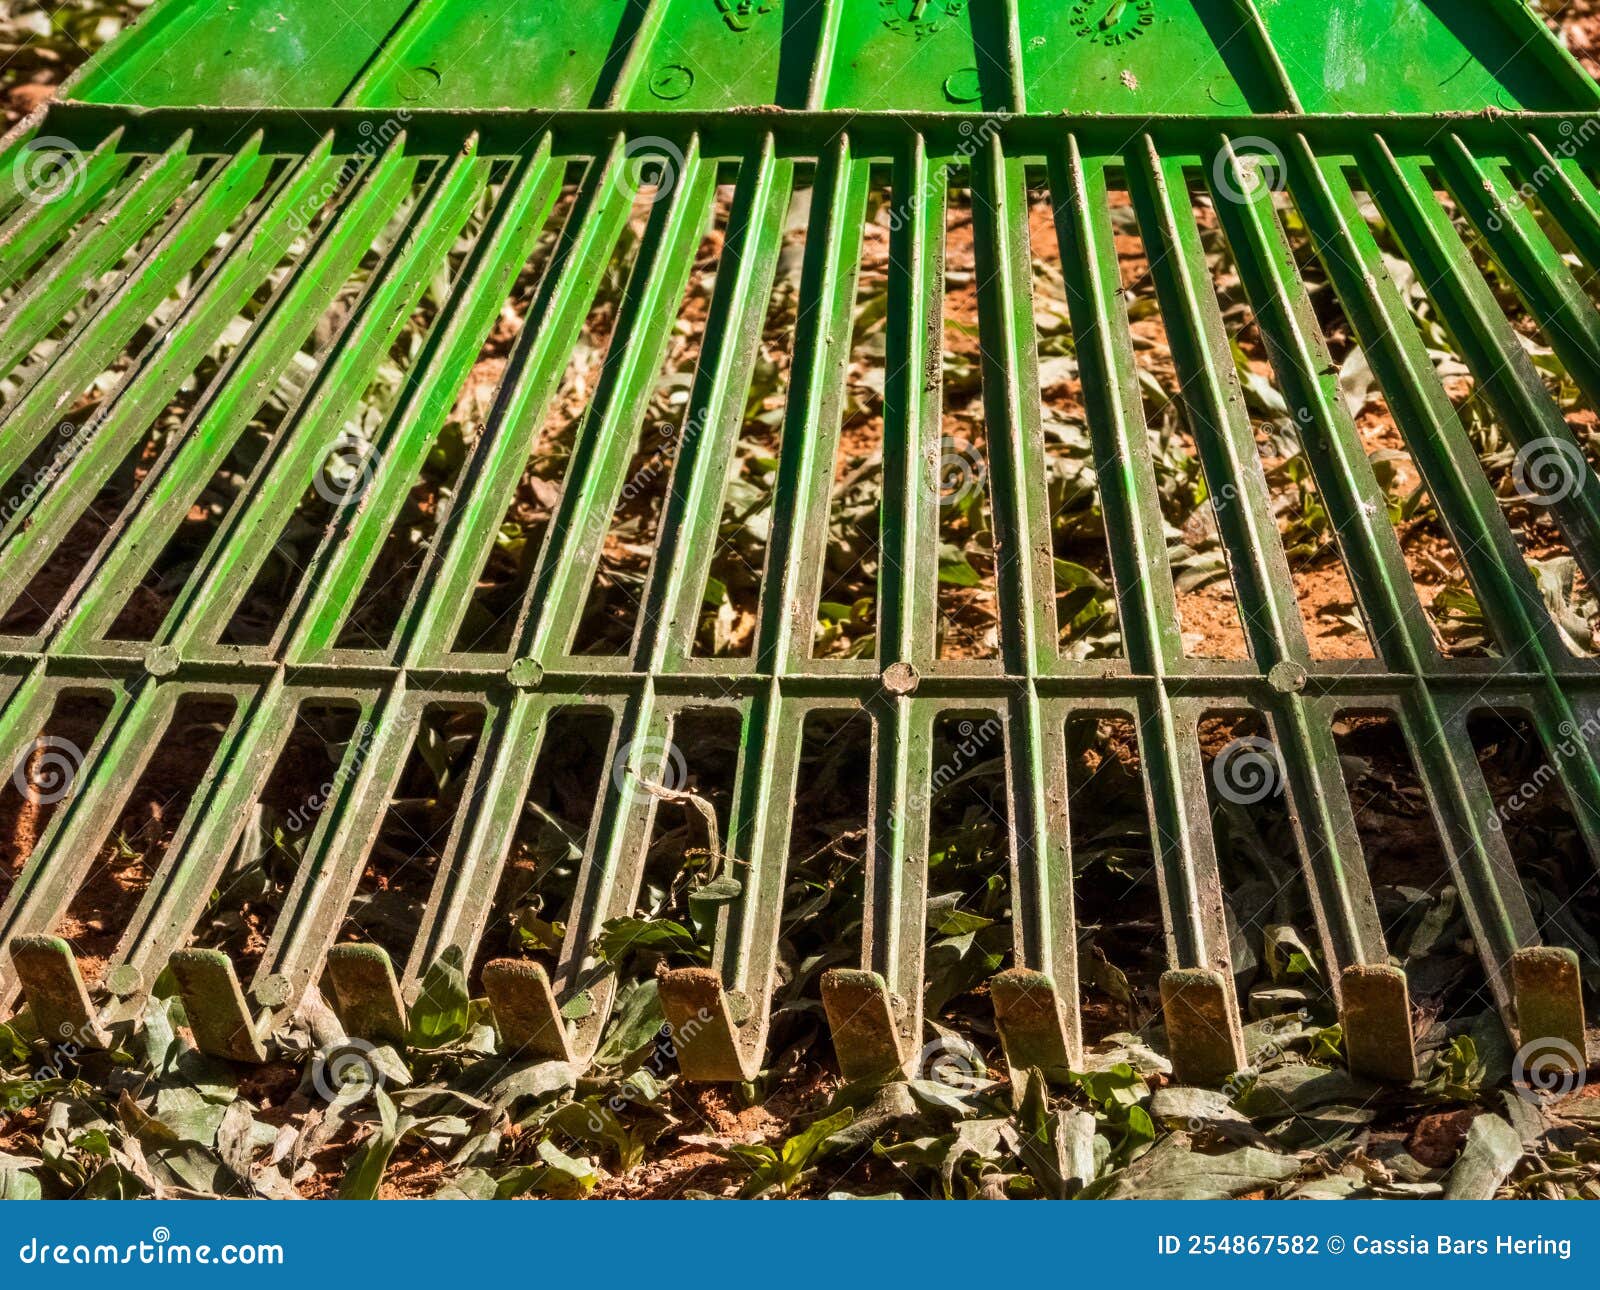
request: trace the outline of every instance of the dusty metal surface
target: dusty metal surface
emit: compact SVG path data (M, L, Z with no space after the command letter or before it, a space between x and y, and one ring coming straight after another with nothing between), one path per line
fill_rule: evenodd
M1600 93L1515 0L1353 5L1156 0L773 4L702 0L593 5L370 4L354 25L305 3L225 7L166 0L13 141L0 166L0 354L17 390L0 414L0 600L12 607L244 306L262 293L246 333L37 627L0 640L0 765L24 766L59 698L100 695L111 710L0 913L0 1003L71 1021L88 995L53 934L181 699L215 695L235 714L95 993L95 1007L128 1007L170 967L208 1052L258 1060L273 1019L324 977L347 1025L393 1038L429 967L449 952L471 962L550 721L579 706L612 714L610 763L553 962L493 963L483 974L506 1047L586 1063L610 1014L616 984L590 950L605 921L633 911L663 767L680 713L712 706L736 714L742 733L725 849L743 890L720 914L712 967L671 971L659 987L689 1077L745 1079L762 1067L804 719L818 711L864 712L872 724L868 866L859 968L828 973L821 988L841 1066L853 1076L914 1062L921 1042L927 834L936 717L991 714L1002 727L1011 815L1014 960L991 984L999 1031L1013 1066L1059 1069L1081 1058L1064 727L1086 712L1128 717L1138 730L1171 968L1161 985L1169 1047L1185 1079L1219 1081L1245 1062L1197 725L1208 712L1245 709L1265 716L1354 1065L1390 1079L1412 1077L1410 1003L1381 928L1331 730L1342 712L1392 713L1422 777L1493 997L1509 1026L1584 1048L1576 967L1543 943L1464 727L1479 709L1525 712L1537 730L1592 852L1600 855L1600 671L1565 648L1387 267L1362 206L1375 202L1512 437L1561 469L1547 499L1587 578L1600 580L1600 484L1435 193L1448 190L1592 404L1600 394L1600 319L1551 234L1600 266L1600 196L1591 177ZM1207 663L1183 650L1111 220L1111 189L1126 189L1138 214L1229 563L1250 660ZM1001 629L997 659L943 659L936 645L943 263L947 201L970 189ZM1123 646L1117 661L1078 661L1059 647L1029 248L1029 189L1048 189L1098 474ZM872 657L814 658L812 646L868 189L880 182L892 199L877 628ZM1209 196L1292 411L1374 649L1372 660L1330 662L1309 649L1202 241L1190 184ZM790 198L799 185L811 196L772 529L750 657L702 658L694 637ZM1284 228L1302 222L1461 556L1499 654L1447 660L1430 632ZM337 700L359 709L359 726L265 951L242 988L226 956L185 946L303 707ZM734 185L721 261L630 648L616 658L576 652L575 638L718 182ZM481 708L484 730L409 958L334 944L424 709L441 703ZM505 649L461 650L461 623L642 179L654 196L606 356ZM578 185L500 388L385 646L341 645L349 613L517 277L569 182ZM344 488L267 644L230 643L227 627L426 287L444 273L450 282L395 405ZM118 613L272 388L301 360L312 368L150 641L115 635ZM81 423L68 413L169 297L180 301ZM352 268L375 253L359 297L307 346Z

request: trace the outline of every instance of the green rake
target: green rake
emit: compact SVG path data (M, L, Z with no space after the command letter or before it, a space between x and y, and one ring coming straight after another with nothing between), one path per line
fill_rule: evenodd
M1493 999L1513 1035L1586 1051L1577 956L1544 944L1465 728L1476 710L1517 710L1535 727L1592 854L1600 855L1600 670L1565 647L1365 218L1376 204L1515 444L1565 469L1547 501L1587 578L1600 583L1600 483L1437 194L1448 191L1590 405L1600 409L1600 317L1550 228L1600 268L1600 91L1519 0L468 0L237 3L162 0L9 139L0 166L0 356L14 392L0 411L0 602L15 608L119 467L253 299L250 324L64 590L0 645L0 765L23 767L61 702L109 709L0 912L0 1009L25 999L41 1029L104 1043L106 1027L170 981L206 1053L260 1062L272 1028L320 984L352 1033L395 1041L436 965L473 962L543 741L563 711L605 709L612 721L610 762L552 963L500 958L481 972L504 1051L587 1064L613 1011L617 981L592 950L605 922L634 911L655 813L680 714L715 707L741 729L726 846L742 888L719 912L711 966L668 971L659 992L686 1077L749 1080L764 1066L804 724L817 713L864 714L871 724L869 840L858 967L827 972L821 995L844 1074L878 1076L919 1060L934 725L946 713L982 713L1000 724L1010 811L1013 960L989 985L998 1030L1013 1070L1082 1067L1065 725L1088 714L1131 720L1138 734L1166 934L1165 1041L1182 1080L1217 1083L1246 1064L1198 725L1219 707L1264 715L1354 1070L1401 1082L1417 1075L1408 985L1386 946L1332 732L1341 712L1389 713L1417 764ZM1139 218L1249 647L1248 662L1185 657L1110 210L1125 189ZM1030 256L1029 191L1050 197L1101 495L1122 643L1117 660L1077 661L1060 649ZM945 214L956 187L970 189L1000 630L997 659L946 659L937 644ZM1375 657L1347 663L1312 657L1190 193L1208 192L1332 523ZM878 182L892 201L875 654L850 660L813 656L868 193ZM1284 229L1288 212L1303 224L1452 539L1500 652L1490 660L1447 659L1434 640ZM703 598L793 194L811 195L770 538L750 655L708 658L695 648ZM718 184L732 185L723 251L631 644L616 658L578 652L575 639ZM354 706L360 724L252 977L191 939L301 711L330 702ZM424 711L442 703L481 710L484 727L409 957L336 941ZM463 618L642 183L655 197L507 648L461 648ZM92 990L59 926L182 701L228 702L233 714L168 849ZM386 645L352 649L343 628L522 268L575 182L522 332ZM450 279L400 394L340 497L268 643L237 644L226 629L397 338L440 273ZM325 315L335 318L277 431L147 641L114 630L127 600ZM81 422L72 413L105 371L112 385ZM333 307L363 257L370 267L358 297Z

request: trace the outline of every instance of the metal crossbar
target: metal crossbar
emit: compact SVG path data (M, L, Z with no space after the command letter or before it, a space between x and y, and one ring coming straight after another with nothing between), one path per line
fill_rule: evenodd
M434 964L473 959L545 737L564 711L610 712L611 753L554 962L496 960L483 974L504 1046L583 1064L596 1052L617 988L592 943L639 895L665 761L681 714L710 706L737 715L740 736L726 849L742 887L719 914L711 967L669 971L659 990L688 1077L748 1080L764 1065L803 728L812 713L863 713L872 725L868 856L859 967L826 974L822 995L844 1073L869 1076L913 1062L920 1044L934 725L943 714L985 712L1001 724L1011 829L1012 959L990 990L1009 1064L1058 1072L1081 1062L1065 725L1087 713L1131 719L1138 734L1171 968L1161 982L1168 1044L1184 1079L1217 1082L1246 1064L1198 725L1211 711L1247 709L1265 716L1354 1069L1401 1080L1416 1074L1410 1000L1382 931L1332 730L1341 713L1391 713L1417 766L1494 1000L1512 1031L1585 1044L1576 957L1544 944L1465 728L1474 711L1517 710L1531 719L1592 853L1600 856L1600 670L1566 648L1375 239L1367 204L1380 211L1509 435L1569 467L1550 507L1587 578L1600 581L1600 483L1437 194L1447 190L1592 406L1600 406L1600 317L1551 231L1600 268L1596 90L1520 4L1422 4L1384 36L1406 68L1466 67L1446 103L1431 71L1328 78L1371 57L1305 3L978 4L637 3L615 31L584 6L498 6L388 3L335 32L311 4L214 7L167 0L9 143L0 218L0 355L15 391L0 412L0 601L17 606L111 478L253 300L245 330L38 626L0 640L0 765L26 764L57 704L102 700L110 711L0 912L0 1007L26 995L38 1019L95 1027L173 974L203 1048L246 1061L324 973L347 1026L395 1038ZM1112 194L1126 190L1138 218L1246 634L1248 662L1186 657L1119 271ZM949 660L938 649L940 384L947 206L970 190L1000 629L997 659ZM1110 556L1122 656L1084 662L1060 648L1030 254L1030 190L1052 206ZM876 182L892 201L876 635L870 658L812 656L867 200ZM1190 192L1208 193L1301 440L1374 648L1372 660L1319 659L1309 646ZM768 552L749 657L703 658L695 637L792 196L811 195ZM1432 635L1285 229L1303 227L1454 543L1500 653L1480 661L1445 657ZM354 706L359 725L253 977L189 941L302 710L333 701ZM579 652L575 641L719 182L733 186L720 262L631 643L617 658ZM484 727L408 960L338 938L424 710L440 703L480 708ZM461 627L606 268L640 200L640 174L656 182L609 346L504 649L461 650ZM232 704L216 753L93 993L56 930L180 705L200 696ZM574 176L577 183L497 394L385 645L342 644L351 613L483 346ZM237 644L227 630L406 323L441 274L449 281L402 386L265 644ZM148 642L118 635L118 614L274 389L299 370L287 411ZM41 199L26 179L43 147L71 158L68 190ZM1358 33L1388 25L1388 4L1339 6ZM289 54L281 23L326 36L311 59ZM86 417L74 412L97 377L110 381ZM117 364L152 317L159 336Z

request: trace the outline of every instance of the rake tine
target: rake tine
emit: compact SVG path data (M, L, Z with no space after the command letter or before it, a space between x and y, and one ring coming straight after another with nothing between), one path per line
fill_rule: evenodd
M231 962L224 952L208 949L188 949L175 952L169 960L196 1044L201 1052L209 1056L253 1064L265 1063L266 1054L251 1016L245 996Z
M740 1082L754 1079L760 1070L765 1050L766 1027L764 1015L755 1025L741 1026L752 1017L752 1010L742 994L725 991L719 972L710 968L696 967L669 971L659 981L660 998L681 1073L686 1080Z
M40 1034L52 1045L69 1039L84 1047L103 1048L108 1047L109 1037L98 1022L95 1009L70 946L62 939L46 936L18 936L11 941L10 952L19 980Z
M1340 974L1341 1020L1348 1062L1351 1072L1406 1084L1418 1077L1410 1015L1409 991L1404 973L1394 966L1379 964L1358 964L1349 966Z
M1518 1020L1519 1042L1524 1048L1539 1045L1542 1057L1560 1051L1566 1064L1577 1071L1587 1069L1585 1021L1578 956L1571 949L1549 946L1524 948L1515 954L1511 963L1512 986Z
M990 993L1006 1059L1015 1083L1020 1073L1033 1069L1042 1070L1048 1079L1061 1080L1072 1067L1071 1023L1056 983L1048 974L1020 966L998 973L990 979Z
M1160 988L1169 1046L1180 1080L1204 1086L1218 1086L1237 1070L1236 1025L1230 1018L1232 1003L1226 980L1215 969L1172 969L1161 975Z
M507 1055L521 1053L543 1059L582 1063L575 1053L549 977L543 966L528 960L498 959L484 965L483 978L501 1042L501 1051Z
M361 1038L405 1043L408 1032L406 1014L395 972L387 952L374 943L336 945L328 952L327 965L334 1009L347 1032Z
M847 1081L867 1080L907 1070L915 1054L903 1033L906 1002L891 993L883 977L875 972L858 969L834 969L824 973L821 983L822 996L841 1070Z

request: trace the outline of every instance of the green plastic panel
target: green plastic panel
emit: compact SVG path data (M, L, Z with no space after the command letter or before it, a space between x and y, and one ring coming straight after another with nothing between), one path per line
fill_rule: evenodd
M72 95L85 101L160 106L207 104L271 106L336 103L382 47L414 0L364 0L353 6L330 5L321 0L274 0L270 3L222 3L217 0L164 0L101 54L73 81Z
M1594 87L1521 0L933 0L375 0L355 13L305 0L262 5L163 0L70 86L73 97L100 103L282 107L357 105L397 109L711 111L746 108L1224 116L1284 110L1360 114L1574 108L1596 104Z

